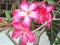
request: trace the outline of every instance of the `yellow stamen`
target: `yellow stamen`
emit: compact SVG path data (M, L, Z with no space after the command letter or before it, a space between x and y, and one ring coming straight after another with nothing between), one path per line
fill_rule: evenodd
M26 31L25 27L23 30L23 33L27 32Z
M26 14L29 15L30 13L29 9L27 12L26 10Z
M39 14L39 16L43 17L43 14Z

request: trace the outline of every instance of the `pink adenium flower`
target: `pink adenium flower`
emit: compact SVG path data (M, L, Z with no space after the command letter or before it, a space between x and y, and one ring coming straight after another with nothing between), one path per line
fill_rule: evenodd
M15 29L12 34L12 38L19 38L17 37L22 36L21 44L23 45L27 45L28 40L30 42L31 42L35 41L35 37L33 33L31 32L29 27L25 27L24 25L19 22L15 22L14 24L13 22L13 25Z
M22 2L20 6L20 10L17 10L17 9L12 12L13 16L13 19L16 21L14 22L19 21L20 18L23 18L24 19L23 22L25 25L25 26L28 25L29 26L32 19L37 19L37 11L35 10L38 6L38 4L39 3L35 2L30 5L28 5L26 1L22 1Z
M39 24L44 22L45 21L44 17L45 19L45 14L44 14L46 10L42 8L43 9L39 8L37 9L38 11L38 22Z
M50 6L48 6L44 3L46 2L42 2L41 1L40 6L38 9L38 14L39 12L38 17L38 22L39 24L44 22L47 21L47 26L49 27L51 26L49 26L52 19L52 15L50 14L53 9L53 6L48 5Z

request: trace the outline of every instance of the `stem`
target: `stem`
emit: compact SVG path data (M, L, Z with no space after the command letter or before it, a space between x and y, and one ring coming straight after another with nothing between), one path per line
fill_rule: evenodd
M41 30L43 30L40 34L40 38L42 34L46 31L45 28L45 27Z
M7 27L7 25L6 27L0 28L0 30L4 30L9 27Z
M45 23L33 31L33 33L34 33L46 25L47 22L45 22ZM60 20L60 18L55 19L54 17L52 20Z
M60 1L60 0L59 1L53 4L54 5L58 4Z
M56 18L55 14L53 13L55 12L52 12L54 20Z
M29 4L33 2L35 0L31 0L29 3Z
M13 45L18 45L7 33L6 34L10 40L15 44Z
M40 39L41 35L46 31L45 28L46 27L44 27L42 32L40 33L39 38ZM38 41L38 45L39 45L40 40L39 39Z
M32 3L34 0L31 0Z
M46 25L47 22L45 22L45 23L33 31L33 33L34 33Z
M56 18L58 19L54 18L51 20L60 20L60 18Z
M5 12L1 12L0 14L3 14Z
M45 32L45 27L40 31L35 32L36 40L33 44L34 45L39 45L41 35ZM38 35L37 36L37 34L38 34Z
M17 41L15 41L10 37L9 32L11 31L10 28L9 29L6 33L6 34L11 41L12 41L14 45L19 45L15 42Z

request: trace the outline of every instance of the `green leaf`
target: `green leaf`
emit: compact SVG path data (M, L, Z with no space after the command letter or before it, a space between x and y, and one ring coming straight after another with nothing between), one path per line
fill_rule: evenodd
M13 10L15 6L15 4L13 4L11 8L11 10Z
M35 28L35 24L33 23L32 22L30 26L31 30L34 30Z
M8 11L5 11L6 18L7 18L10 23L11 19L11 16L10 11L6 10Z
M54 4L54 1L52 0L45 0L50 4Z
M58 21L52 21L51 23L51 27L48 31L47 29L47 34L49 38L51 45L53 45L53 43L54 43L57 36L57 33L60 32L60 29L57 24L60 22Z
M31 31L32 31L39 27L41 25L37 24L37 21L33 20L31 23L30 27Z
M5 25L0 24L0 27L3 27Z
M60 38L57 38L57 40L55 42L56 45L59 44L60 44Z
M0 34L2 31L4 30L0 30Z

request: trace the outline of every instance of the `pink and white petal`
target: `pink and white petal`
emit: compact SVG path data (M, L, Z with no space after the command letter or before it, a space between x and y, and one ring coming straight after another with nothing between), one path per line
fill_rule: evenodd
M12 34L12 38L18 38L22 33L22 31L20 30L14 30Z
M15 9L12 11L12 15L15 16L16 14L17 9Z
M22 35L21 45L27 45L28 40L25 34Z
M33 17L33 19L37 19L38 18L38 14L37 11L32 11L34 12L30 12L32 13L28 16L32 19Z
M35 10L38 6L38 3L37 2L33 2L30 6L29 9L31 11Z
M16 11L15 9L12 13L13 16L18 17L24 17L25 16L25 12L21 11L16 9Z
M35 37L33 33L31 32L27 32L27 34L26 34L30 42L34 42L35 41Z
M20 11L20 17L25 17L26 13L22 11Z
M12 11L12 14L13 16L20 15L20 10L15 9L15 10Z
M28 6L27 2L23 1L22 1L20 6L21 10L26 11L28 10Z
M14 16L12 19L12 23L14 23L20 21L20 17L18 17Z
M29 27L31 22L31 20L27 15L24 19L23 24L24 26Z
M49 12L53 11L54 7L52 6L47 6L47 12Z

